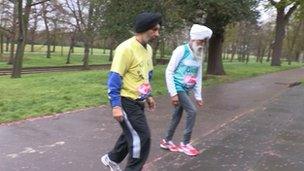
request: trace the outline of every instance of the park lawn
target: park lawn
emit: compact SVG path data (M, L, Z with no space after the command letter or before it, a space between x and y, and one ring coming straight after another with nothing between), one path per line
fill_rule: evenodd
M23 66L24 67L33 67L54 66L59 66L78 65L82 65L83 52L83 48L79 47L75 47L74 49L74 53L71 54L70 62L72 62L70 64L66 64L67 57L68 51L67 52L67 47L64 47L64 52L61 56L60 47L57 47L57 48L56 52L52 53L51 54L51 58L46 58L46 52L42 50L45 48L40 49L36 48L35 52L32 52L26 51L24 55ZM109 56L109 52L107 49L105 54L104 52L103 54L103 49L94 49L93 51L93 55L90 54L89 59L89 64L105 64L110 63L108 60ZM6 61L2 59L2 61L0 58L0 68L9 68L13 67L11 65L7 65ZM3 53L7 60L9 53Z
M24 58L23 67L34 67L53 66L61 66L78 65L82 65L82 62L83 54L73 54L71 55L70 64L66 64L66 56L62 56L59 54L52 54L51 58L47 58L43 56L45 54L37 53L29 53L31 54L25 53ZM95 54L97 55L90 55L89 60L89 64L105 64L110 63L108 60L108 55L101 54L99 55ZM9 68L13 67L11 65L7 65L5 61L0 61L0 68Z
M202 85L207 86L221 83L225 83L234 81L246 78L248 78L264 74L270 73L292 69L298 68L304 66L304 63L293 62L292 65L288 65L288 63L286 62L282 62L282 66L271 67L269 62L259 63L252 61L247 64L238 62L229 62L225 61L224 63L224 67L226 74L227 75L220 76L208 75L203 78L209 80L202 83L204 84Z
M23 75L21 79L12 79L8 77L0 77L0 123L24 119L26 118L47 115L58 113L70 110L95 106L107 103L106 71L85 71L83 72L74 72L52 73L48 73L27 75Z
M107 88L106 83L108 71L103 70L101 71L89 71L73 72L51 73L24 75L19 79L12 79L8 76L4 76L0 77L0 123L9 122L34 117L49 115L82 108L98 106L102 104L107 104ZM202 86L206 87L225 82L229 82L262 74L274 72L300 67L300 64L294 64L290 66L284 64L280 67L270 67L268 63L262 64L251 63L245 64L243 63L234 62L230 63L224 63L224 65L227 75L223 76L206 76ZM167 91L165 85L165 65L160 65L155 67L154 71L154 75L152 83L153 91L154 96L167 94Z

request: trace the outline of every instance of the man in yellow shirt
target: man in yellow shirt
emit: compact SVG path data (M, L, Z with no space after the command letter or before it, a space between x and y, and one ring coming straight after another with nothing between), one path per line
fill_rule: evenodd
M135 36L121 43L116 49L108 80L108 93L112 109L113 117L119 122L123 131L118 139L114 148L107 154L101 157L102 163L107 166L113 171L120 170L118 163L122 162L128 153L129 157L125 170L128 171L134 171L141 170L148 157L150 146L150 131L144 112L144 103L146 102L150 110L154 110L155 106L155 102L151 95L151 88L150 81L153 72L152 53L152 49L148 42L158 37L161 21L161 15L157 13L144 12L138 15L135 20Z

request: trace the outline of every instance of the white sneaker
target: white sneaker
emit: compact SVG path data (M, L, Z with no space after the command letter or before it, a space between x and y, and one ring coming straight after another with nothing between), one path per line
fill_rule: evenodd
M112 171L122 171L119 166L116 162L110 160L108 156L108 154L105 155L101 157L101 161L105 166L110 168L111 170Z

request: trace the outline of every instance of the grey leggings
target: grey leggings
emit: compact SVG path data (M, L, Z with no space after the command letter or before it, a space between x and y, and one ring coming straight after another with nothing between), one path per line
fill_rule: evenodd
M166 141L168 141L172 140L172 138L176 129L176 128L180 121L182 116L183 110L187 111L186 112L186 121L184 131L183 143L186 144L187 144L190 142L192 130L195 123L195 119L197 111L196 107L195 106L191 100L189 94L186 92L178 92L179 104L179 105L174 108L172 116L168 129L166 133Z

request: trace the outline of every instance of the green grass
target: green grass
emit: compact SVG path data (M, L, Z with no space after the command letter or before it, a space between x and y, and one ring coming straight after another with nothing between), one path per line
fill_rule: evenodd
M8 76L4 76L0 77L0 123L21 120L27 118L48 115L83 108L96 106L107 103L107 86L106 88L107 71L83 71L81 72L74 72L52 73L24 75L19 79L12 79ZM246 64L234 62L232 63L225 63L224 65L227 75L223 76L205 76L205 80L202 85L206 87L225 82L229 82L262 74L300 67L300 64L294 64L290 66L284 64L280 67L270 67L269 64L260 64L252 63ZM154 96L167 94L164 75L165 71L165 66L156 66L154 70L154 76L152 84Z
M55 73L24 75L21 79L12 79L8 77L0 77L0 122L7 122L36 116L47 115L60 112L93 106L97 106L101 104L105 104L107 101L106 86L106 71L88 71L84 72Z
M51 58L46 58L45 46L43 46L39 45L35 46L35 52L30 52L29 45L27 45L26 48L25 55L24 53L23 67L27 67L48 66L67 66L66 62L67 58L68 51L68 47L64 47L63 51L63 55L61 55L61 47L57 46L55 52L51 54ZM111 63L108 61L109 55L109 50L104 51L107 53L103 54L103 49L95 49L97 48L93 49L93 54L92 56L90 52L89 60L89 64L100 64ZM83 52L83 48L79 47L75 47L74 49L74 53L71 54L70 62L72 63L68 64L69 65L82 65ZM11 65L7 65L7 61L9 54L9 52L5 52L3 56L5 57L5 59L1 58L0 59L0 68L8 68L12 67Z
M302 67L304 66L304 63L297 63L295 62L290 65L289 66L287 62L282 62L282 66L272 67L271 68L270 63L265 63L267 62L261 63L257 63L253 61L252 61L247 64L238 62L225 62L224 64L224 68L226 72L226 75L222 76L218 76L210 75L205 76L205 79L207 79L207 81L203 82L204 87L205 86L216 84L229 82L252 77L257 76L263 74L270 73L292 69Z
M59 66L78 65L82 65L83 51L83 47L74 47L74 53L71 54L71 57L70 64L66 64L67 56L69 48L69 47L64 46L63 49L63 54L61 54L61 48L60 46L56 46L56 51L53 53L51 53L51 58L46 58L46 46L40 45L35 45L34 48L34 52L30 52L30 45L26 45L23 63L23 67L33 67L54 66ZM104 49L93 48L93 54L92 56L90 52L89 60L89 64L104 64L111 63L109 60L108 62L110 50L106 49L104 54ZM0 56L0 68L9 68L13 67L11 65L7 65L7 61L10 54L9 52L4 52L3 57Z

